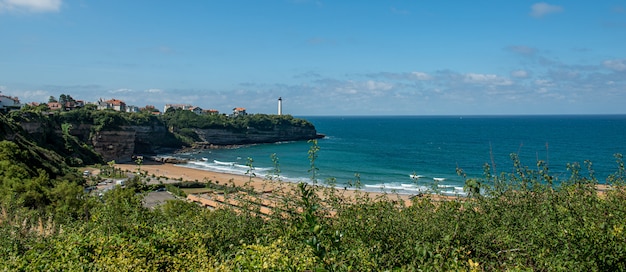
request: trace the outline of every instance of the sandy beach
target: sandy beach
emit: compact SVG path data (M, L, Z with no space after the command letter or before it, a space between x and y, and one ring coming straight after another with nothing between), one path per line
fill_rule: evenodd
M296 185L295 183L285 182L269 181L260 177L253 177L251 178L247 176L201 170L181 166L169 163L146 162L140 166L141 171L145 171L150 175L154 175L158 177L166 177L172 179L181 179L185 181L191 181L206 182L210 181L214 183L234 185L240 187L248 186L253 188L258 192L269 192L275 190L278 186L289 189ZM137 172L138 168L137 164L128 163L130 164L116 164L115 167L126 171ZM393 194L389 194L390 199L402 199L407 205L411 204L411 195ZM354 197L357 191L351 190L340 190L342 195L348 198ZM372 197L373 199L384 194L377 192L367 192ZM447 198L443 196L430 196L434 199ZM361 190L360 193L367 193Z
M147 171L148 175L154 175L158 177L166 177L172 179L181 179L185 181L191 181L206 182L210 181L221 184L228 184L232 183L236 186L242 187L247 183L259 191L270 184L259 177L253 177L251 182L250 177L246 176L208 171L185 167L169 163L149 162L145 162L140 167L136 164L132 163L124 164L115 164L115 167L125 171L135 172L139 169L142 171Z

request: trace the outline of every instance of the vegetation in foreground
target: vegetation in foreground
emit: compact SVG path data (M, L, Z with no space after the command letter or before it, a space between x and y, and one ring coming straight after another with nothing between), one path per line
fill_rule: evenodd
M417 198L408 206L391 195L373 199L359 192L353 201L344 201L337 191L321 186L302 183L292 192L275 192L284 199L277 217L261 216L252 209L247 212L231 209L210 210L181 200L173 201L155 209L143 208L142 201L144 186L135 180L107 192L101 197L88 195L83 189L84 178L58 159L61 170L43 162L31 164L33 151L10 141L1 141L0 147L0 266L2 270L34 271L49 270L74 270L273 271L378 271L382 270L415 271L468 270L472 271L531 270L626 271L626 188L624 184L626 173L621 155L616 155L617 171L606 179L611 189L599 194L595 187L599 181L591 174L583 175L579 165L570 165L571 177L557 183L542 162L531 168L523 165L512 155L515 171L495 176L486 166L484 179L467 179L466 187L473 193L467 198L439 202L428 196ZM315 161L318 148L315 143L309 152L312 180L316 174Z

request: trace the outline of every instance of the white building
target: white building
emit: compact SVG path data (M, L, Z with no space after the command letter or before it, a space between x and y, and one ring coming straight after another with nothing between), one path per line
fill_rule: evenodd
M105 101L104 102L101 98L100 100L97 104L97 109L99 110L112 109L116 111L120 111L125 112L126 110L126 104L122 101L117 99L113 99Z
M164 113L168 111L167 110L171 108L175 109L190 110L194 107L193 106L189 104L166 104L163 111Z
M247 115L246 110L247 109L240 107L238 107L233 109L233 112L231 116L232 117L244 116Z
M203 114L203 109L201 107L195 106L193 108L192 106L189 110L199 115Z
M16 110L22 107L19 100L17 97L13 97L2 95L0 95L0 112L7 112L11 110Z
M126 112L132 113L136 113L140 112L140 108L136 106L132 105L128 106L127 104L126 108Z

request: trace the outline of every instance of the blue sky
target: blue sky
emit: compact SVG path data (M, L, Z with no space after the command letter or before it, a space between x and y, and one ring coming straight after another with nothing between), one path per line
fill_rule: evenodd
M137 106L153 105L160 109L167 103L182 103L229 112L235 107L246 107L250 113L275 113L278 96L283 98L283 112L295 115L439 115L508 114L626 114L626 1L501 1L309 1L305 0L211 1L109 0L105 1L67 0L0 0L0 91L4 95L18 96L22 102L46 102L49 96L69 94L76 99L91 101L115 98Z

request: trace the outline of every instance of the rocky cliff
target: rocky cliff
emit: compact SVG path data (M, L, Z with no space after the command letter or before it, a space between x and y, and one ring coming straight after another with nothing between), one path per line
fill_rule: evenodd
M117 162L125 162L130 161L135 152L135 146L136 132L133 130L118 130L116 131L104 131L96 132L91 140L91 142L95 151L102 155L103 159L107 161L115 160Z
M82 142L93 147L94 151L101 155L104 162L114 160L118 162L126 162L131 161L131 157L136 154L146 154L156 153L161 148L167 147L173 149L180 148L182 143L176 140L174 136L170 134L164 126L124 126L114 130L105 130L93 132L93 125L85 124L72 124L70 134ZM27 134L41 144L49 144L56 145L60 144L62 137L62 132L60 128L46 128L47 124L39 122L22 122L21 126Z
M243 131L233 131L222 129L194 129L194 132L206 143L214 145L236 145L262 143L272 143L284 141L293 141L314 139L321 137L317 133L314 127L277 127L271 130L260 130L250 127Z
M73 124L70 133L82 142L86 143L102 156L103 161L130 162L133 155L142 154L156 154L182 148L187 145L180 140L162 124L154 124L147 126L123 126L114 130L93 131L93 126L88 124ZM239 145L261 143L271 143L285 141L309 140L320 137L314 127L281 126L268 130L260 130L250 127L243 131L233 131L225 129L193 129L200 140L195 145L201 147L210 146ZM21 124L22 128L34 138L38 138L40 142L54 143L53 138L62 138L62 132L60 128L46 129L42 123L25 122ZM48 132L52 130L52 135Z
M106 130L94 133L91 138L90 141L96 151L103 156L104 161L114 160L117 162L126 162L131 161L133 155L142 154L155 154L165 149L177 149L182 148L184 144L176 139L163 125L153 125L151 126L124 126L116 130Z

